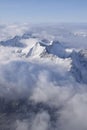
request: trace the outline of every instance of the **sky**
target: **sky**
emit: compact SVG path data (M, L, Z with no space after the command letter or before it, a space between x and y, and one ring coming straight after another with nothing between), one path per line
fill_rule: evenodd
M0 0L0 22L5 23L7 22L8 23L18 22L23 23L23 22L38 23L49 23L66 22L71 22L69 23L77 22L81 23L87 22L87 0Z

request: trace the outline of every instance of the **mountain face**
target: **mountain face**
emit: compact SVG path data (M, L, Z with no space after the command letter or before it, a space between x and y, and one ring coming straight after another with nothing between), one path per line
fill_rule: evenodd
M0 45L5 46L18 47L24 47L24 45L20 42L21 38L20 36L16 36L13 38L5 41L1 41L0 44Z
M72 64L72 69L71 69L74 76L78 82L81 82L87 84L87 50L85 49L86 50L81 50L77 53L74 54Z
M86 36L80 35L75 35L77 31L75 25L75 31L73 27L66 29L65 26L60 25L59 27L54 26L49 28L45 27L35 27L27 29L23 34L19 35L15 35L10 38L10 36L7 37L7 31L6 36L7 39L3 40L0 39L0 129L7 130L55 130L87 130L87 100L86 102L87 96L87 53ZM2 32L1 34L6 31L1 28ZM5 34L2 35L5 36Z

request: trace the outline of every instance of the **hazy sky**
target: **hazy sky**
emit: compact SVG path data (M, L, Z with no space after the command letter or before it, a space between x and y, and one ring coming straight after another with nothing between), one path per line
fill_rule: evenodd
M49 22L53 23L58 22L87 22L87 0L0 0L0 22L5 22L3 23L10 22L30 22L32 23Z

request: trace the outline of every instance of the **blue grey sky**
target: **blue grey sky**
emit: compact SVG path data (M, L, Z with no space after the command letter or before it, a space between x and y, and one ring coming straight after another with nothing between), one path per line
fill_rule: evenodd
M24 23L22 22L39 23L48 23L67 22L83 22L87 22L87 0L0 0L0 22L4 22L4 23L8 22L12 23L15 22L19 22Z

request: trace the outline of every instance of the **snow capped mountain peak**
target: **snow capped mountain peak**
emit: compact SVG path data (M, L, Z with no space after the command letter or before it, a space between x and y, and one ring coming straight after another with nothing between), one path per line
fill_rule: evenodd
M47 46L46 49L49 54L52 54L57 56L61 58L65 58L69 57L71 52L69 53L70 52L66 50L68 49L66 48L62 45L63 44L58 41L51 41L50 45Z
M27 57L30 56L35 56L35 57L39 56L45 51L45 47L43 46L38 42L32 47L27 55Z

